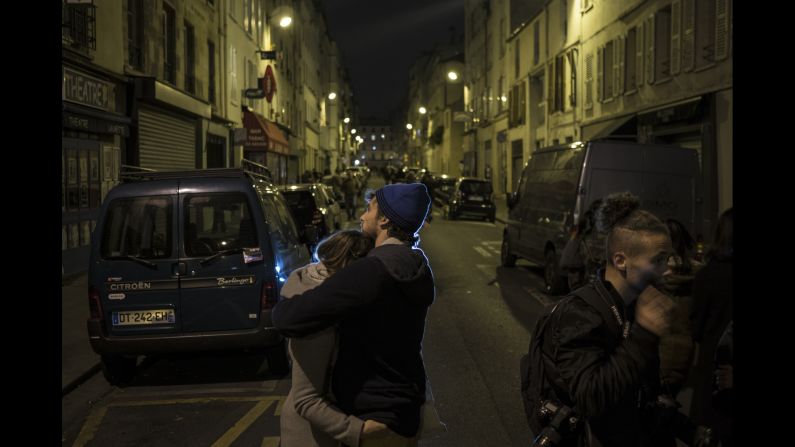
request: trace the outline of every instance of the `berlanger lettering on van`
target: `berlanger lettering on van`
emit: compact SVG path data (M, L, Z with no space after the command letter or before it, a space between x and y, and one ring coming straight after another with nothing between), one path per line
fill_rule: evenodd
M254 276L249 276L245 277L221 277L217 278L217 286L245 285L254 284L255 280L254 281Z

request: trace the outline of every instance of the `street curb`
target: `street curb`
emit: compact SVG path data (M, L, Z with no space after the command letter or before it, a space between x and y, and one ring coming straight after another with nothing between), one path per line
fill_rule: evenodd
M101 363L97 363L92 366L85 372L64 386L62 388L62 398L68 394L101 370Z

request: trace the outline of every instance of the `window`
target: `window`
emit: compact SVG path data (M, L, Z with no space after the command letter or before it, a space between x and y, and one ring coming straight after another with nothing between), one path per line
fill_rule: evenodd
M549 95L548 99L550 102L549 107L551 113L564 111L564 60L563 55L560 55L555 58L554 63L550 63L549 67L550 71L550 76Z
M96 50L96 31L95 33L96 20L95 5L91 4L68 4L64 2L62 5L62 43L77 49L84 50Z
M540 49L540 22L536 21L534 25L534 32L533 55L533 64L536 65L539 63Z
M503 100L506 94L505 89L505 76L500 76L498 83L498 98L496 98L497 102L497 113L502 112L505 107L505 104Z
M171 257L173 244L172 239L173 199L168 196L148 196L114 200L110 205L107 214L100 251L102 257L107 258L119 256L132 256L144 259L162 259Z
M699 68L711 65L715 60L715 53L716 21L715 0L703 1L695 1L696 12L695 21L695 68Z
M163 40L164 56L164 79L171 84L176 84L176 29L175 12L173 8L164 2L162 17Z
M634 91L637 87L637 68L636 70L637 36L638 32L637 28L631 28L627 34L625 52L625 72L624 70L625 88L626 91Z
M240 91L238 86L237 77L237 67L236 63L237 59L237 52L235 47L231 45L229 55L229 65L230 69L229 76L230 80L231 96L232 103L235 105L238 105L240 100Z
M505 53L505 40L507 35L505 29L505 20L503 17L500 21L500 30L498 38L499 39L500 55L502 57Z
M215 46L212 41L208 41L208 100L211 104L215 104L216 97L216 93L215 89L216 85L215 74L216 69L215 64Z
M128 0L127 6L128 46L128 64L132 67L138 70L143 70L143 49L144 45L143 26L143 0Z
M569 63L570 81L569 85L570 91L569 100L569 104L572 108L576 106L577 92L576 60L576 56L577 54L574 50L570 50L567 54L567 59Z
M654 54L655 54L654 61L655 80L661 81L671 77L671 7L670 5L658 11L654 18L654 30L655 34L654 39L655 43Z
M194 27L188 22L186 20L184 24L185 28L185 37L184 41L185 55L185 90L192 94L196 94L195 63L195 42Z
M257 230L246 196L241 193L222 193L214 194L188 195L185 200L185 208L184 215L185 227L183 232L185 241L185 251L188 256L208 256L224 250L259 246Z
M614 91L613 93L614 86L613 63L614 65L614 41L610 41L604 46L602 56L602 69L601 76L603 84L602 87L602 101L606 101L614 97Z
M561 34L563 42L566 42L567 37L568 17L568 9L567 0L561 0L560 3L561 27Z
M520 39L517 37L515 41L514 48L514 64L515 70L514 79L517 80L520 76Z

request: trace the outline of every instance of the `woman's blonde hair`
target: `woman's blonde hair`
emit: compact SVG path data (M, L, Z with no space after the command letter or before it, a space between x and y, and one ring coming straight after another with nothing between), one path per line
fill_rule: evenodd
M341 269L351 262L363 257L374 247L374 242L370 237L366 236L359 230L342 230L332 234L321 242L316 249L316 258L323 263L331 274Z

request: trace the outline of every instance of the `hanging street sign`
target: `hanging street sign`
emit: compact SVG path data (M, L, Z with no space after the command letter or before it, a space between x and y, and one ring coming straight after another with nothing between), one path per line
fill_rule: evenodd
M259 51L261 59L262 60L275 60L277 57L277 52L276 50L273 50L269 51Z
M264 77L259 79L261 88L264 92L264 96L268 103L271 103L274 94L277 90L276 87L276 83L275 79L271 65L267 65Z
M244 96L247 98L256 99L260 99L265 97L265 92L260 88L249 88L244 91Z

